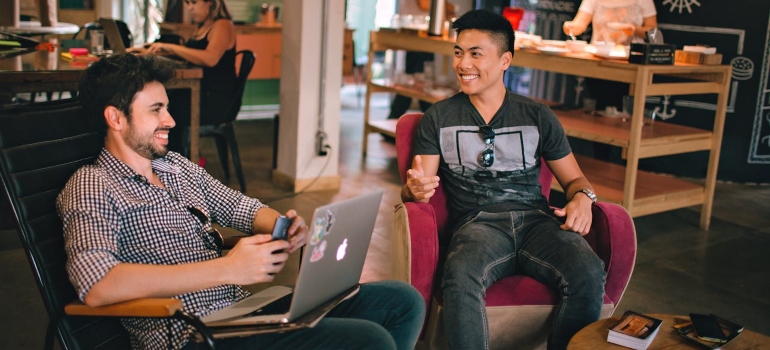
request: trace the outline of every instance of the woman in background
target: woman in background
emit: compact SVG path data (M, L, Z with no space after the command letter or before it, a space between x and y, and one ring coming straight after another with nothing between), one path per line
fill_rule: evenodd
M235 59L235 49L236 35L232 18L223 0L184 0L193 23L197 24L197 29L184 45L168 43L154 43L144 50L146 54L154 54L175 56L196 65L203 67L203 76L201 80L200 115L200 125L216 125L224 121L229 106L236 90ZM185 89L169 90L170 111L178 126L170 132L169 141L170 149L187 155L189 139L185 132L190 124L190 91Z

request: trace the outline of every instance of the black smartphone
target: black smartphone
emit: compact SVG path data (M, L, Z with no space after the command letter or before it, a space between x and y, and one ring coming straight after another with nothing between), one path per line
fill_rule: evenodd
M276 220L274 226L272 234L272 241L279 240L288 240L288 236L287 231L293 220L285 216L279 216ZM280 250L272 252L274 254L283 252L286 250ZM274 275L276 274L270 273L268 275Z
M274 226L272 234L272 240L288 240L287 231L293 220L285 216L279 216L276 220Z
M727 340L718 319L712 315L698 314L691 313L690 318L697 337L703 340L711 342L722 343L726 342Z

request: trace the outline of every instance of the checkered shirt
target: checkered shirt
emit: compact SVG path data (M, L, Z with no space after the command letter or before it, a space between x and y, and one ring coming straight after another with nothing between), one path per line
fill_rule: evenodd
M259 209L266 206L256 199L249 198L217 181L203 169L177 153L169 152L167 156L153 161L152 168L167 189L163 189L149 183L147 179L103 149L95 164L82 167L72 177L57 198L57 208L64 225L65 248L68 258L67 268L71 281L82 301L89 291L111 268L120 263L157 264L171 265L198 262L216 258L221 255L212 247L206 233L211 227L211 222L247 233L251 233L253 219ZM193 332L193 327L176 320L125 318L121 322L129 332L133 348L150 349L181 348ZM177 296L184 304L184 310L195 315L202 316L227 306L250 295L247 291L236 285L223 285ZM189 211L188 207L198 208L212 220L205 224Z

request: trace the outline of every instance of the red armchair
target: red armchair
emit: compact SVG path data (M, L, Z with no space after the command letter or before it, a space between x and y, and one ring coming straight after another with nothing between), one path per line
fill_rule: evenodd
M443 252L438 243L438 236L448 234L446 225L448 213L443 189L439 187L429 203L407 202L396 207L392 238L392 265L394 278L410 283L421 293L429 310L419 346L430 348L445 348L442 313L441 272L439 267ZM558 301L557 292L531 278L521 275L514 275L502 279L488 289L485 299L490 331L490 347L501 349L523 349L544 348L551 328L551 314ZM610 317L624 293L635 263L636 243L635 229L630 216L624 208L616 204L599 202L593 206L593 223L590 233L584 237L604 263L607 274L602 318ZM422 113L405 114L399 119L396 130L396 144L399 170L403 184L413 157L412 145ZM540 177L543 194L548 198L553 176L544 162Z

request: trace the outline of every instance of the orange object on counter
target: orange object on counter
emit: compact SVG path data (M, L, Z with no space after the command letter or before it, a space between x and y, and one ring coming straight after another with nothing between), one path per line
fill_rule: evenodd
M55 49L53 44L49 42L42 42L44 43L40 43L35 46L35 49L41 51L45 50L49 52L53 52L54 50Z

